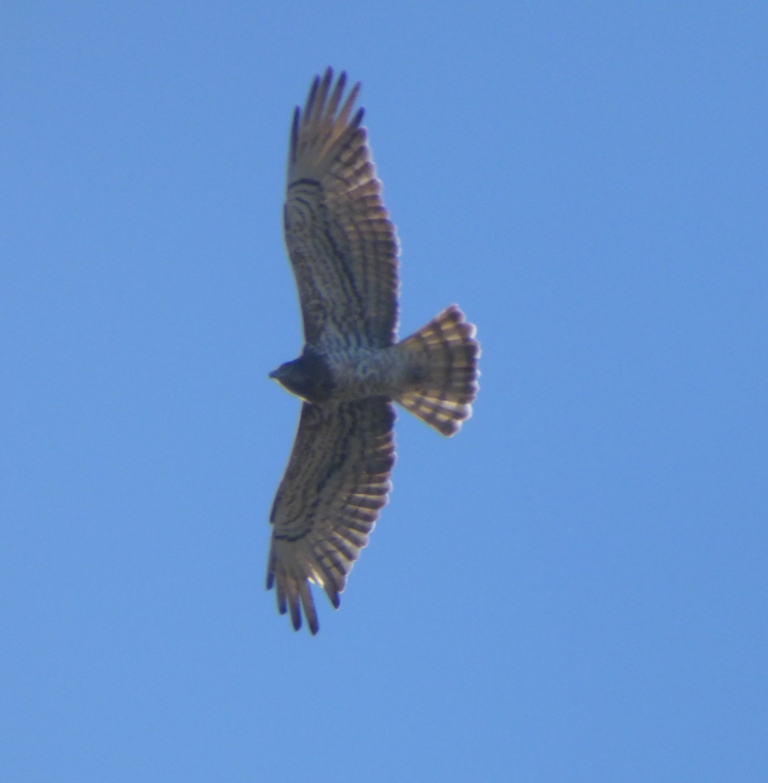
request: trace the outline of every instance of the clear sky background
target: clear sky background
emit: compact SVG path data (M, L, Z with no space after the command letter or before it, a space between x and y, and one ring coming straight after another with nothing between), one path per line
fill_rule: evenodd
M768 165L768 6L762 2L419 3L389 2L2 3L0 19L0 781L28 782L217 781L763 781L768 780ZM282 239L281 214L290 113L327 64L361 81L375 160L402 243L402 335L409 334L455 300L477 324L483 347L481 390L473 419L450 441L401 411L393 495L335 613L319 594L320 634L294 633L264 586L271 502L292 445L300 404L266 375L301 348L300 314Z

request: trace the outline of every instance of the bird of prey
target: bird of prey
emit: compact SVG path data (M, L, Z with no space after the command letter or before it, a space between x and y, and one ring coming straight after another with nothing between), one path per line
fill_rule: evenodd
M342 72L334 84L331 68L314 80L303 110L296 107L290 137L287 190L284 212L285 241L298 288L305 342L300 358L283 364L269 375L304 401L291 457L273 504L270 520L273 527L267 574L267 590L275 586L279 613L290 612L294 630L301 628L303 612L312 635L320 628L309 583L321 586L336 609L348 575L370 535L391 488L390 477L394 461L394 400L446 436L454 435L471 413L477 391L479 344L474 338L476 330L455 304L407 339L397 342L399 248L396 231L383 204L381 183L375 171L361 109L353 110L361 86L358 82L345 97L346 74Z

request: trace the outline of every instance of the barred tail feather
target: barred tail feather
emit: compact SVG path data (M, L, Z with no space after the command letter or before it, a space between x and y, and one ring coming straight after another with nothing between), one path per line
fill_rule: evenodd
M409 355L409 365L414 368L414 380L408 391L396 398L398 403L446 436L450 436L459 431L461 423L472 415L472 403L477 395L479 374L478 363L481 352L479 342L475 339L476 329L473 324L466 322L464 314L457 305L452 305L419 331L399 343L398 348Z

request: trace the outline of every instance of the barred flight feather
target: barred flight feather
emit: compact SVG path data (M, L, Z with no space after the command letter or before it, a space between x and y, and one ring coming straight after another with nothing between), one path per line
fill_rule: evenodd
M471 416L473 403L478 391L480 345L474 337L476 332L474 325L466 323L463 312L453 304L415 334L398 344L399 349L412 355L418 369L418 379L412 388L396 398L397 402L443 434L449 437L459 431L463 421Z

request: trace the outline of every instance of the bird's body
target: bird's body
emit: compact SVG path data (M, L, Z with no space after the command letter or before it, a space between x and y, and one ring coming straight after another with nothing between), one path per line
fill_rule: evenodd
M357 346L321 354L314 351L305 352L299 359L284 364L271 375L290 391L308 402L323 403L332 397L338 401L351 401L373 396L384 396L393 398L412 387L420 375L419 358L395 345L388 348ZM312 382L306 383L305 378L312 378Z
M294 628L300 628L302 608L313 634L319 628L309 582L320 584L336 607L348 574L366 543L389 493L394 454L394 400L445 435L453 435L469 415L477 390L479 346L459 307L451 306L411 337L397 343L398 281L398 240L381 197L381 182L376 178L365 129L361 127L362 108L350 117L360 86L354 86L342 104L346 78L343 72L332 89L333 74L329 68L322 79L315 79L303 112L296 110L292 129L284 222L286 242L299 293L304 325L305 346L299 358L282 365L270 375L304 401L299 427L289 464L276 496L270 519L273 529L266 587L276 587L280 613L290 610Z

